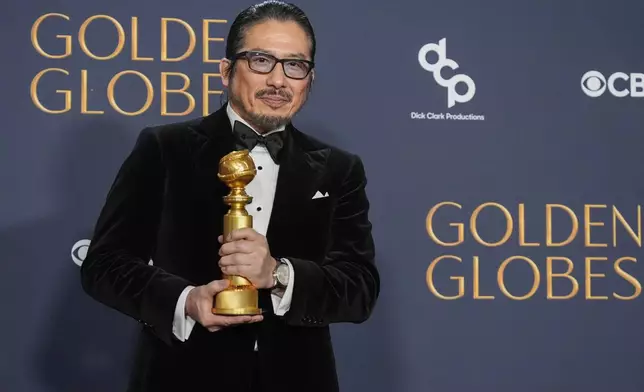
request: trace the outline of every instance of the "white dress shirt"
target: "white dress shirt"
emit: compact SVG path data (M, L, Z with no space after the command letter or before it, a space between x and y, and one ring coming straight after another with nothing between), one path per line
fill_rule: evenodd
M257 169L257 174L247 186L245 191L254 199L246 207L249 214L253 216L253 229L265 236L267 231L273 205L279 169L279 165L274 162L264 146L256 145L250 153ZM196 321L185 313L185 305L188 294L195 286L189 286L184 289L179 298L176 305L173 323L173 334L182 342L188 339ZM288 284L281 297L275 293L271 295L275 315L282 316L289 310L293 291L294 273L292 265L288 259L282 259L289 266L289 279ZM253 127L241 118L228 103L227 113L233 128L235 121L239 121L253 129ZM283 131L285 127L282 127L268 133ZM254 348L257 350L257 343Z

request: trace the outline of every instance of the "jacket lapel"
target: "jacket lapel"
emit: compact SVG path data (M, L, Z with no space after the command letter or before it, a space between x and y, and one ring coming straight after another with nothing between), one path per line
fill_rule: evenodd
M205 118L199 123L197 127L200 133L206 136L205 142L195 157L197 164L202 164L209 167L214 167L216 173L218 169L219 160L228 153L233 151L235 146L235 140L230 123L230 121L226 113L226 105Z
M316 188L325 172L326 163L330 150L326 148L321 148L310 143L302 133L289 124L286 129L288 135L280 156L280 166L273 206L266 237L271 244L271 249L278 253L282 251L282 245L287 246L287 242L293 238L284 238L284 234L289 232L288 227L290 220L302 212L302 208L308 208L311 199L317 189Z
M185 173L186 192L190 192L191 209L196 214L193 218L195 222L202 222L202 229L212 242L211 251L216 255L219 245L216 239L223 231L223 223L222 216L227 212L229 207L223 201L223 197L231 191L218 177L219 161L224 156L235 149L235 139L224 107L202 119L194 128L200 139L198 143L188 143L186 148L192 148L191 166Z
M199 149L195 152L193 162L200 178L197 181L205 181L213 184L216 191L215 196L221 199L229 190L225 184L218 179L219 162L222 157L235 149L235 140L230 123L230 121L226 113L226 105L205 118L198 124L197 128L200 134L206 136L204 142ZM223 200L221 200L223 206Z

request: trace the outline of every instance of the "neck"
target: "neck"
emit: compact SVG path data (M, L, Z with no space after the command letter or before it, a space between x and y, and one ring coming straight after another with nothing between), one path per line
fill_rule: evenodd
M269 134L271 133L285 130L286 124L280 124L276 121L268 121L267 122L268 118L264 119L254 119L258 121L252 121L252 115L250 115L244 110L242 105L236 105L234 102L230 101L228 103L228 109L233 112L232 114L242 120L259 134ZM258 125L257 122L263 123L263 126Z
M249 119L244 110L231 101L230 100L229 104L235 113L242 119L246 122L257 132L261 134L267 133L269 130L263 128L254 123L253 121Z

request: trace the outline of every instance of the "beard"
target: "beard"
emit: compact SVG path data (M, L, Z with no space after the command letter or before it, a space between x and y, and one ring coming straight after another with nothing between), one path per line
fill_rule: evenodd
M251 110L245 106L244 102L235 95L231 93L229 99L241 116L256 128L260 132L268 132L272 130L286 125L291 122L294 112L289 116L282 116L262 114ZM268 89L259 90L255 95L256 99L266 95L278 95L284 98L290 103L292 100L292 95L284 90Z

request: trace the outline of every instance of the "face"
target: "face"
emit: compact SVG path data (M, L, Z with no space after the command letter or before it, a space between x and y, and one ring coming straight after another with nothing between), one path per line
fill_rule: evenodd
M266 132L289 122L305 103L313 76L313 71L305 78L300 80L287 77L282 64L278 62L269 74L257 72L250 68L249 61L243 57L236 61L234 77L230 78L228 73L231 63L229 59L223 59L220 64L220 70L223 85L228 88L230 103L235 111L260 132ZM272 55L280 59L285 58L310 60L310 42L305 32L294 22L265 21L252 27L246 34L241 51L258 51Z

